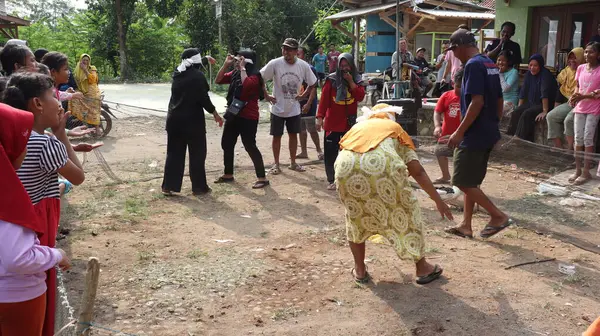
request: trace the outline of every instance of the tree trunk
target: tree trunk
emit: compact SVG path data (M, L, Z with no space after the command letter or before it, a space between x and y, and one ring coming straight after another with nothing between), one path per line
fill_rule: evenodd
M126 35L124 27L123 19L123 15L121 3L121 0L115 0L115 6L117 22L118 32L119 51L121 72L121 79L124 81L129 79L129 69L127 60L126 39Z

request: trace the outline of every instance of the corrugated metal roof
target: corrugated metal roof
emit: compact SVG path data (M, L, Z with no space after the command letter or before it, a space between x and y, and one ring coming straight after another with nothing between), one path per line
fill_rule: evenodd
M346 19L358 16L362 16L370 14L384 11L391 8L396 7L396 2L393 3L383 4L366 7L357 8L349 9L325 18L328 20L335 20ZM405 0L400 2L401 5L410 2L410 0Z
M463 6L467 6L472 8L482 10L486 10L490 8L485 7L481 4L483 3L478 3L472 0L471 1L463 0L440 0L450 4L451 4Z
M495 14L491 13L468 12L460 11L438 10L419 9L418 8L417 12L421 12L432 15L437 17L456 18L470 19L474 19L495 20Z

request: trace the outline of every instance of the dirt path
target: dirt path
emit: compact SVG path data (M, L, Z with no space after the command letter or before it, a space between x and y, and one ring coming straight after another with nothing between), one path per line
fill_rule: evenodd
M518 336L529 335L579 335L600 313L600 283L599 256L529 229L514 227L488 241L460 239L448 236L441 230L450 223L440 221L432 202L419 195L427 224L427 256L445 268L444 279L425 287L414 284L414 268L410 263L398 260L392 250L383 245L367 244L367 261L375 282L367 286L355 286L351 281L352 257L345 241L342 208L335 194L325 190L325 174L322 164L309 165L305 174L284 170L282 175L270 177L273 187L257 191L250 188L254 178L250 160L240 144L236 152L236 184L213 186L212 196L193 198L187 177L181 197L165 198L159 193L166 146L163 120L156 118L119 119L101 151L116 175L127 183L115 183L106 176L93 156L88 156L86 183L68 196L63 215L63 226L72 228L71 233L59 243L73 255L75 266L66 277L71 301L78 302L87 257L95 256L101 260L102 270L95 322L122 331L138 335L478 335ZM513 174L491 169L483 188L525 227L538 224L551 232L571 234L586 242L600 242L598 211L591 202L584 210L558 208L558 199L534 196L535 185ZM220 132L212 125L209 129L208 177L212 181L221 171ZM267 124L260 124L258 139L267 166L272 160ZM558 273L558 263L575 263L578 271L573 277ZM504 270L508 265L545 258L558 260ZM436 164L426 157L423 161L431 175L437 175ZM483 228L486 218L478 213L475 225ZM456 211L456 221L461 221L461 213Z

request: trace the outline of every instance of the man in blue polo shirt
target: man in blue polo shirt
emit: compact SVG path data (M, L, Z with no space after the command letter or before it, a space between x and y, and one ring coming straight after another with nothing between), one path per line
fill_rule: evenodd
M458 129L450 136L448 146L455 148L454 159L454 173L452 179L452 183L464 192L464 220L462 224L455 227L447 228L446 232L463 237L472 237L473 233L471 224L474 205L478 204L486 210L491 216L490 220L480 234L481 238L489 238L511 225L512 220L492 203L479 187L485 178L489 157L494 146L501 137L499 129L499 121L503 112L503 99L499 75L499 70L493 61L488 57L479 53L474 35L471 31L464 29L459 29L452 34L448 50L452 50L455 56L463 63L464 69L461 97L461 110L462 120Z

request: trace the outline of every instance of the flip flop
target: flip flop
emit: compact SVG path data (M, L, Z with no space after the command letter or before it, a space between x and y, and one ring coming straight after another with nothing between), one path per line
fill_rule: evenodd
M435 180L431 183L436 184L450 184L450 180L448 180L441 178L439 178Z
M354 279L354 282L357 284L366 284L370 281L371 277L368 271L366 269L365 274L366 275L362 278L358 278L356 275L354 267L351 271L351 273Z
M574 183L581 175L578 175L574 174L572 175L568 178L568 182L570 183Z
M265 187L270 185L270 182L268 181L256 181L252 187L252 189L261 189Z
M456 227L449 227L444 229L444 232L450 234L463 238L467 238L471 239L473 238L473 234L469 235L463 233Z
M306 171L305 167L302 166L296 163L296 164L291 165L290 164L289 169L293 170L297 172L304 172Z
M272 167L268 172L269 174L276 175L281 174L282 171L281 170L279 166L276 165Z
M429 274L425 276L418 277L416 281L417 284L422 285L428 284L437 279L442 275L443 271L443 270L440 266L436 264L433 271Z
M222 176L213 182L216 184L226 183L230 183L235 181L235 178L233 177L224 177Z
M318 153L318 160L324 160L324 154L322 153Z
M487 225L486 226L480 233L480 237L483 238L489 238L493 236L502 231L511 225L515 223L512 219L508 219L505 223L498 227Z
M592 178L590 177L579 176L571 183L576 186L582 185L589 181Z
M337 190L337 187L335 183L331 183L327 186L327 190L333 191Z
M165 196L174 196L174 193L172 191L168 190L162 190L162 194Z

